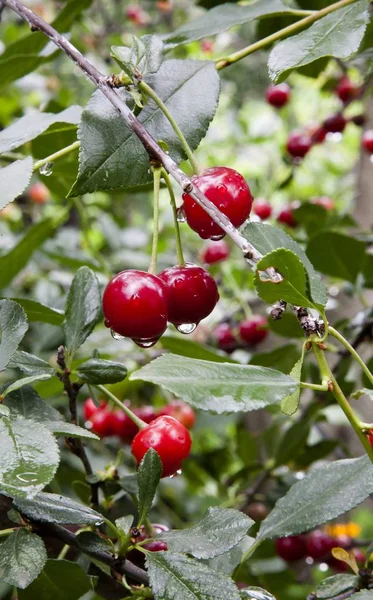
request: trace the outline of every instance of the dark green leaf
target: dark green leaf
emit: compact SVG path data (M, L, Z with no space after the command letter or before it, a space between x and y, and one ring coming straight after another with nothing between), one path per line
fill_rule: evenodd
M111 542L105 538L100 536L99 534L92 531L84 531L79 533L76 538L79 548L86 553L109 552L113 552L113 546Z
M49 559L44 569L37 579L25 590L19 593L19 600L49 600L78 600L86 593L91 590L90 578L76 562L64 560L55 560Z
M164 46L162 40L155 35L145 35L139 39L135 38L137 43L134 42L132 48L121 46L112 46L111 51L111 55L124 70L131 76L134 69L143 75L147 73L154 73L158 71L162 63L163 58ZM141 53L138 51L141 47Z
M28 157L22 160L18 160L4 167L0 168L0 187L1 191L0 210L1 210L16 198L24 191L30 182L33 169L33 162L31 157Z
M291 425L282 438L275 457L276 465L285 465L294 460L298 452L300 452L305 445L309 434L310 427L310 423L308 419L303 419Z
M21 378L14 382L9 385L3 393L3 397L5 397L9 394L21 388L22 387L27 386L37 381L44 381L50 379L54 376L54 372L48 373L37 373L28 377Z
M181 552L192 554L195 558L206 559L218 556L228 551L238 544L244 537L249 529L255 522L238 510L213 507L208 509L206 515L196 524L183 530L174 530L162 533L156 537L166 541L170 551Z
M0 301L0 329L1 333L0 352L0 371L4 370L7 366L16 351L19 344L23 338L28 328L28 324L26 316L23 309L15 302L11 300L5 299Z
M101 297L97 278L91 270L87 267L81 267L74 276L70 290L67 298L65 312L65 320L63 326L66 342L66 347L71 356L81 346L93 330L96 324L101 317Z
M162 386L187 402L198 408L215 412L220 414L224 413L255 410L278 402L286 395L293 392L297 385L293 379L277 371L264 367L217 363L181 357L170 354L156 359L131 375L130 379L148 381Z
M307 249L307 254L317 270L327 275L339 278L354 283L364 263L365 247L365 243L354 238L337 232L326 231L320 233L312 238L309 242Z
M293 344L287 344L274 349L272 351L260 353L258 352L253 355L250 361L250 364L273 368L278 370L283 373L288 374L294 365L299 356L299 348Z
M33 520L49 523L53 523L75 525L97 525L103 522L103 516L92 509L69 498L58 494L46 493L40 493L31 500L23 499L17 499L14 503L17 508L26 516Z
M55 309L33 300L22 298L13 298L11 299L21 305L25 312L27 317L30 322L41 322L48 323L54 325L62 325L64 317L63 312L57 309Z
M43 424L50 432L57 436L64 436L81 438L98 440L100 438L91 431L82 427L63 421L44 421Z
M299 406L301 389L300 385L294 392L283 399L281 403L281 410L284 414L289 415L294 414L297 410ZM290 372L290 376L299 383L301 379L301 375L304 357L304 345L302 354L299 360L295 364L293 368Z
M274 596L262 588L250 586L249 587L242 589L240 593L241 595L241 599L252 600L276 600Z
M40 422L52 421L55 422L63 419L62 415L56 409L49 405L46 401L42 399L32 387L23 387L23 388L9 394L4 401L4 404L9 407L12 418L22 417Z
M259 539L297 534L311 529L343 514L355 507L368 497L373 491L373 466L368 456L363 456L359 458L335 461L315 469L307 474L305 478L292 486L287 494L279 500L272 511L262 523L259 533Z
M373 600L373 591L364 590L352 595L351 598L354 600Z
M47 555L45 547L41 538L25 529L21 528L10 535L0 546L0 577L1 581L22 589L26 588L33 580L37 578L46 563Z
M164 349L168 350L172 353L182 356L217 362L237 362L226 356L228 355L219 352L211 347L180 337L169 335L163 335L159 341L159 342Z
M80 364L77 369L78 375L80 379L89 383L94 384L116 383L122 381L127 376L127 369L122 363L102 359L92 358L84 363Z
M269 319L268 322L269 329L278 335L287 338L304 338L304 333L300 326L299 322L295 315L289 312L285 312L281 319L277 320Z
M343 574L339 574L327 578L322 581L316 588L317 600L324 600L332 598L346 591L354 588L358 586L359 580L357 576L353 575Z
M9 368L17 368L27 375L46 374L54 375L56 371L50 364L36 356L28 353L24 351L16 351L8 365Z
M146 453L139 466L137 476L139 494L138 513L139 511L138 523L139 525L143 524L151 508L162 473L162 462L158 454L154 449L150 448Z

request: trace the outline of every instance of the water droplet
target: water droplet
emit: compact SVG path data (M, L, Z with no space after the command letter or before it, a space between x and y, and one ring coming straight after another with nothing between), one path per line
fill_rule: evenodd
M53 170L53 166L54 166L52 162L46 162L39 170L40 174L44 176L49 176L52 174Z
M196 323L188 323L184 324L181 324L176 326L176 328L180 333L185 334L190 334L196 329L197 325Z
M116 332L115 332L112 328L110 332L113 339L114 339L118 341L123 340L125 336L123 336Z
M37 475L39 475L35 472L22 472L24 473L17 474L16 477L19 480L24 483L34 483L38 481Z
M105 326L109 328L111 324L109 319L105 319L104 322Z
M177 209L177 220L179 223L183 223L186 221L186 217L184 207L182 206Z
M245 598L248 600L275 600L274 596L273 596L265 590L261 588L255 587L249 587L241 590L241 598Z
M150 339L135 339L133 340L136 344L137 345L142 348L149 348L155 345L157 342L159 338L154 338Z
M178 469L175 473L169 476L170 479L172 479L176 477L181 475L182 473L182 469Z
M224 238L225 237L225 233L217 235L215 235L210 237L211 240L214 241L218 241Z

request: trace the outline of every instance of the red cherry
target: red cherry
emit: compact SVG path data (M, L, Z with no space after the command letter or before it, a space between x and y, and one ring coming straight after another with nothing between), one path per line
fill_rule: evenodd
M369 434L369 437L368 438L371 445L373 448L373 431L371 430Z
M365 151L370 154L373 154L373 130L367 130L363 133L362 138L362 146Z
M295 158L302 158L308 153L312 146L312 141L311 137L303 133L299 132L291 132L288 137L286 147L289 154Z
M217 342L218 347L223 350L227 352L232 352L237 346L237 341L231 327L228 323L221 323L214 329L213 335Z
M83 407L83 411L84 419L86 420L90 420L93 414L94 414L106 406L106 402L104 400L100 400L100 406L96 406L96 405L92 398L87 398L84 403Z
M321 530L315 530L309 534L306 538L306 545L307 555L315 559L320 559L329 554L331 550L335 544L333 538L332 538Z
M200 45L202 52L210 54L213 52L213 42L210 40L209 40L206 39L201 41Z
M131 448L134 456L139 464L148 450L152 447L159 455L163 465L162 477L166 477L174 474L180 469L182 461L189 455L191 447L191 438L189 432L181 423L171 416L160 416L151 423L145 428L139 431L133 440Z
M326 137L327 133L327 132L322 126L314 128L312 132L310 132L312 144L318 144L323 143Z
M257 315L245 320L240 324L239 328L239 332L240 336L247 344L251 345L255 345L259 343L265 339L268 334L267 323L267 319L263 316Z
M201 259L203 263L210 264L214 264L224 260L229 257L230 249L227 243L223 240L213 242L209 243L201 252Z
M293 228L297 226L297 223L294 217L293 208L290 206L284 208L278 213L277 218L277 222L288 226L289 227Z
M125 442L130 442L138 432L138 426L121 410L113 411L112 418L112 429L113 435L117 435L119 437ZM135 415L147 423L151 422L157 418L157 416L152 406L146 406L132 409Z
M347 121L341 113L337 113L333 115L324 120L323 124L323 128L328 132L335 133L340 133L344 131Z
M29 196L32 202L36 204L45 204L50 198L50 193L48 189L42 182L39 182L34 184L30 187Z
M311 200L311 203L314 204L322 206L325 210L330 211L334 210L335 208L335 204L333 200L331 198L322 196L322 197L315 198Z
M168 415L173 417L181 423L188 429L193 428L196 418L194 410L187 404L181 400L174 400L162 408L159 414L163 416L164 415Z
M355 86L351 80L347 76L343 76L339 81L335 91L338 96L342 102L346 102L352 99L356 96L357 91Z
M206 170L200 175L193 177L193 182L219 210L227 216L235 227L241 226L248 217L250 213L253 199L249 188L243 176L233 169L226 167L214 167ZM188 194L184 193L183 196L185 216L189 226L200 235L202 239L223 237L225 233L197 203Z
M154 540L149 542L141 545L142 547L152 552L167 551L168 549L167 543L161 540ZM144 553L136 549L134 549L127 553L126 558L140 567L143 568L145 564L145 558ZM147 539L151 537L146 531L144 526L141 526L139 530L139 535L135 537L136 543L142 542ZM165 531L169 531L168 527L162 524L152 524L152 526L154 533L153 535L157 535Z
M350 121L354 123L357 126L363 126L365 123L366 119L364 114L360 114L350 117Z
M341 534L336 536L333 538L333 547L340 547L346 549L350 549L352 544L352 539L347 535L345 534Z
M166 269L159 274L159 278L167 285L168 305L168 318L170 322L176 325L191 324L196 324L211 313L219 299L219 295L217 285L213 277L204 268L191 264L187 263L183 266L175 266Z
M140 419L147 423L151 423L153 421L157 418L157 414L152 406L142 406L144 407L135 408L133 411Z
M272 212L272 207L269 202L262 198L258 198L254 203L253 207L253 211L261 220L265 220L269 218L271 216Z
M109 436L113 434L113 413L107 408L102 408L94 413L90 418L91 426L91 430L95 433L100 437L105 437Z
M297 560L304 558L307 554L305 539L304 537L299 535L300 536L292 536L281 538L276 539L276 549L278 556L285 560L289 562Z
M148 14L139 7L140 6L134 5L129 5L126 10L126 14L127 18L133 22L135 24L140 26L145 25L148 23Z
M116 275L106 286L103 297L103 310L105 318L105 325L121 336L132 338L134 342L140 346L149 347L156 343L167 327L167 291L164 283L159 277L146 272L135 270L126 270Z
M280 108L287 104L290 98L290 88L287 83L283 83L278 85L271 85L267 88L266 93L266 99L269 104L277 108Z

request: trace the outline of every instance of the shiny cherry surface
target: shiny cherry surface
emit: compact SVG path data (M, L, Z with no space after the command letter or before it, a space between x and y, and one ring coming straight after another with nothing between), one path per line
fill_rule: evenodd
M218 241L212 241L202 250L201 255L201 261L209 265L217 263L222 261L229 257L230 249L227 243L223 239Z
M286 148L288 152L292 157L297 158L302 158L308 153L312 146L312 141L311 137L304 133L300 132L293 132L289 134L287 141Z
M121 410L117 410L113 412L112 425L113 435L116 435L121 438L123 442L131 442L139 430L136 424ZM157 418L157 415L152 406L143 406L145 407L134 408L132 409L133 413L148 424Z
M331 550L335 545L333 538L320 530L315 530L306 536L306 545L307 555L315 559L320 559L324 557L329 554Z
M269 218L271 216L272 212L272 207L270 203L266 200L263 198L258 198L254 203L253 207L253 211L261 220L265 220Z
M91 430L95 433L100 437L105 437L109 436L113 434L113 430L112 426L113 420L112 421L113 413L107 408L103 408L93 413L90 419L91 425Z
M343 76L339 81L336 89L336 93L342 102L346 102L354 98L357 94L357 90L355 86L348 76Z
M100 400L99 405L100 406L96 406L96 405L92 398L87 398L84 403L83 406L83 411L84 419L86 420L90 420L91 416L98 411L106 406L106 402L104 400Z
M285 83L282 83L278 85L271 85L267 88L266 93L266 99L269 104L277 108L280 108L287 104L290 98L290 89L289 85Z
M259 343L267 337L268 333L267 324L267 320L265 316L257 315L245 320L240 324L239 329L239 334L243 341L250 345L254 345Z
M168 415L173 417L181 423L188 429L190 429L194 426L196 418L193 408L181 400L174 400L160 410L160 415Z
M333 115L324 120L323 125L324 130L331 133L340 133L344 131L347 122L344 116L341 113L337 113Z
M304 536L292 536L281 538L276 539L276 549L278 556L289 562L297 560L304 558L307 554L306 545Z

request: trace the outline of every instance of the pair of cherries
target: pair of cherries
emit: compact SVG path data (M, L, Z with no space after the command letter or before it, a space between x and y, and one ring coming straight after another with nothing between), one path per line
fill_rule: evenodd
M258 315L254 315L250 318L246 319L239 324L238 332L240 339L250 346L254 346L263 341L268 336L268 329L267 320L264 316ZM232 326L228 323L220 323L215 329L213 333L219 348L227 352L231 352L237 348L237 338Z

